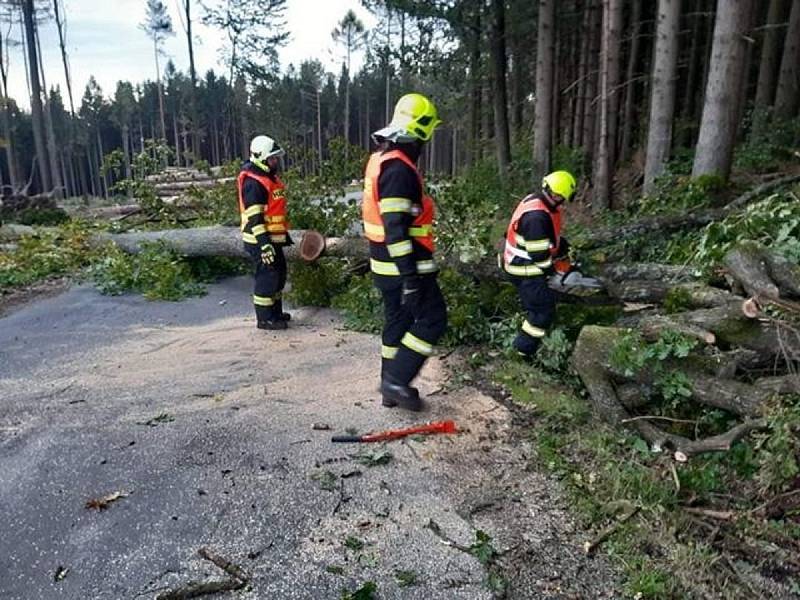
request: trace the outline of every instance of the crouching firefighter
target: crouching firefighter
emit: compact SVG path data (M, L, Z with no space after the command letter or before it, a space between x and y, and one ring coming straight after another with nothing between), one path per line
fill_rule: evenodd
M573 176L565 171L556 171L544 177L541 192L531 194L522 199L515 210L507 229L503 254L499 261L502 268L516 286L526 317L513 345L521 356L529 360L534 356L555 317L556 295L548 286L548 278L555 272L565 274L570 271L568 242L561 235L562 221L561 206L564 202L572 199L575 193L576 182Z
M290 243L286 210L285 187L278 176L282 167L282 157L284 152L272 138L262 135L253 138L250 147L250 160L244 163L238 177L238 194L242 236L245 249L252 258L255 267L253 300L258 329L277 330L286 329L290 314L283 312L281 294L287 280L287 266L282 247Z
M423 95L411 93L404 96L397 102L391 123L372 135L379 148L371 155L366 168L362 209L364 232L369 241L371 269L375 286L381 291L384 307L384 325L382 335L382 363L380 391L383 405L389 407L399 406L408 410L419 411L424 407L417 390L410 385L419 372L446 328L447 316L445 302L437 282L437 268L434 258L433 224L435 207L432 198L426 194L424 183L416 164L422 149L440 123L435 105Z

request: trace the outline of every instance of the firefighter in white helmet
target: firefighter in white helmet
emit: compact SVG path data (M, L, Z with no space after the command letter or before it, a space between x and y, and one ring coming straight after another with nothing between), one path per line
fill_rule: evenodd
M265 135L258 135L250 143L250 159L244 163L238 177L238 194L242 236L245 248L252 258L255 265L255 280L253 301L259 329L274 330L285 330L291 315L283 312L281 294L287 280L287 266L282 247L290 243L286 206L285 187L279 176L282 166L283 149L271 138Z

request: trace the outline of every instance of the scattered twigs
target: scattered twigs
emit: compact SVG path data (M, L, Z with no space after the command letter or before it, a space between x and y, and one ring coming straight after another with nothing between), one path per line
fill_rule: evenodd
M697 420L692 420L680 419L662 416L652 415L641 415L639 416L633 417L621 420L621 423L625 424L641 420L656 420L672 422L677 423L692 424L693 425L697 424Z
M735 517L735 513L732 511L724 511L695 507L683 507L684 511L690 514L722 521L732 521Z
M215 581L203 583L191 582L179 588L158 595L156 600L183 600L201 596L242 589L249 583L250 578L241 567L222 557L205 547L201 547L198 551L199 556L211 562L231 576L229 580Z
M800 489L796 489L778 495L772 498L758 506L750 510L747 514L754 515L759 514L765 512L767 508L778 502L797 495L800 494Z
M452 547L468 554L472 554L472 547L458 543L444 533L439 525L431 518L426 526L426 527L432 531L445 545Z
M722 434L699 440L678 445L674 453L674 458L679 462L686 462L689 457L705 452L722 451L728 451L738 441L753 431L759 430L767 428L767 422L763 419L754 419L752 420L747 420Z
M624 524L632 518L639 510L639 506L630 506L625 512L617 521L603 530L594 538L584 544L584 551L586 555L591 555L597 548L620 528Z

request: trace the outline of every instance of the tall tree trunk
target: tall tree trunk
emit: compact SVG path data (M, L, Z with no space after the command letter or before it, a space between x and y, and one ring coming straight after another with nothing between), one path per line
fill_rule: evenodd
M791 119L797 114L800 103L800 0L793 0L784 46L779 75L775 100L775 116L781 119Z
M35 23L35 12L33 0L22 0L22 5L28 61L29 77L31 88L31 107L34 142L37 162L39 169L42 191L49 191L53 188L44 129L44 119L41 96L41 87L39 78Z
M600 132L598 142L597 158L594 163L595 167L592 207L594 212L598 212L611 208L611 194L615 162L618 87L620 68L620 37L622 26L622 0L603 0L603 36L601 60Z
M200 125L199 106L197 90L197 78L195 65L193 44L191 6L192 0L184 0L184 8L186 24L186 30L189 58L189 62L191 86L191 95L190 100L191 104L192 126L192 151L193 159L196 160L200 158ZM187 147L184 139L184 146Z
M747 43L745 36L751 13L751 0L727 0L719 3L714 30L712 55L699 136L692 173L694 177L706 174L716 174L727 180L730 172L734 143L737 130L738 95L741 88L742 68L746 57ZM795 1L800 5L800 0Z
M782 31L778 28L786 16L787 0L771 0L762 44L755 101L755 106L762 109L772 105L775 95L775 91L779 61L779 54Z
M577 147L583 146L584 140L583 136L584 130L585 104L589 66L590 38L588 32L591 22L589 6L590 0L583 12L582 25L583 35L580 36L581 42L579 63L576 81L573 85L577 84L577 88L575 102L573 110L574 114L573 131L573 145Z
M589 38L589 49L586 68L586 82L583 112L583 124L582 143L585 153L586 164L591 166L594 156L597 120L596 115L598 108L596 101L599 61L600 39L600 27L602 14L596 0L590 0L588 7L589 19L589 26L586 34Z
M469 63L470 98L469 109L469 120L470 124L468 146L468 164L473 164L478 160L481 135L481 86L482 82L481 73L481 19L480 10L476 8L473 23L473 30L469 35L470 44Z
M0 100L2 103L3 127L3 134L5 141L5 154L9 176L9 182L12 193L16 193L18 180L15 157L14 154L11 127L11 108L8 93L8 73L6 66L5 57L8 51L8 41L1 29L0 31L0 83L2 83L2 96ZM2 195L2 190L0 190L0 195Z
M697 101L697 80L699 63L701 59L700 54L701 41L703 31L701 14L696 14L692 16L691 34L691 41L688 53L687 72L685 82L685 88L681 111L684 127L681 133L680 139L676 139L676 143L685 146L689 146L694 136L694 124L690 124L695 111L695 105Z
M125 178L129 180L132 178L131 167L131 149L129 145L129 126L127 123L122 125L121 131L124 159Z
M71 116L75 118L74 102L73 97L71 77L68 58L66 48L65 31L64 22L61 18L60 12L61 8L60 5L62 0L53 0L54 16L57 27L59 42L64 70Z
M99 177L102 177L101 185L104 198L108 199L109 193L109 182L107 173L101 173L100 168L102 166L104 157L104 150L100 128L98 124L96 135L97 135L98 163L97 161Z
M535 98L536 97L533 148L533 181L538 182L550 171L551 146L551 134L553 111L552 101L553 97L555 20L555 0L539 0L537 44L536 83Z
M506 174L510 165L511 157L508 117L506 73L505 13L505 0L492 0L493 18L493 29L490 41L490 51L492 64L493 88L492 92L495 130L495 141L498 164L501 173Z
M643 191L646 195L652 192L655 180L662 173L670 155L676 91L676 79L681 0L659 0L654 62L651 86L650 115Z
M630 25L631 39L629 48L628 61L626 69L625 98L620 149L620 160L625 163L629 159L632 146L632 136L635 119L634 114L637 84L634 80L637 76L637 66L639 58L642 0L633 0Z
M164 104L164 96L159 63L159 57L158 59L159 51L158 46L155 36L154 38L154 52L156 68L158 97L159 101L159 111L161 131L161 139L166 143L167 136L166 135L165 115Z
M705 106L705 102L710 70L711 58L714 42L714 30L716 22L716 6L717 0L706 0L708 9L711 14L706 17L706 33L705 38L706 42L702 60L703 70L700 102L696 102L696 111L694 121L699 123L702 116L702 112Z
M35 34L39 63L38 67L40 71L42 86L45 91L44 117L45 121L45 128L47 139L49 161L55 197L62 198L65 192L59 164L57 146L53 123L52 107L47 92L47 88L42 59L42 55L38 29L35 23Z
M175 156L176 166L181 167L183 165L180 140L179 135L177 116L177 108L173 113L172 117L173 133L175 144Z

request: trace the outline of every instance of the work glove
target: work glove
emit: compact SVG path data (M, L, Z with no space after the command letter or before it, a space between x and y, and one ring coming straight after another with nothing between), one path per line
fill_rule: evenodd
M261 259L262 263L269 266L273 264L276 258L276 254L275 249L272 244L266 244L261 247Z
M401 304L415 316L418 314L422 301L422 281L420 277L416 275L403 277Z

